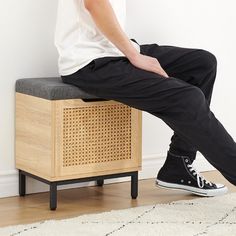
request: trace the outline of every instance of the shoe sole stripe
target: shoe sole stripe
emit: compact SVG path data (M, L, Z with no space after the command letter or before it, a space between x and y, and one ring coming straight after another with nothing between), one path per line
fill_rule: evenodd
M195 193L202 196L215 196L220 195L227 192L228 188L224 186L217 189L213 189L205 190L206 191L208 191L208 192L207 194L203 189L203 192L199 192L193 189L195 187L191 187L184 185L182 185L187 187L188 188L178 187L178 184L174 184L162 181L161 181L157 179L155 183L157 187L158 186L164 188L175 190L182 190L182 191ZM221 191L222 190L220 189L225 189L225 191ZM221 190L219 191L217 190ZM209 191L211 191L210 193Z

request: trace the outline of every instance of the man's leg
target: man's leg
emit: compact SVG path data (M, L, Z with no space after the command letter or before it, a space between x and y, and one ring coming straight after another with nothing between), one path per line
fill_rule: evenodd
M159 60L162 66L170 76L176 77L184 81L201 89L209 106L210 106L213 88L216 76L217 62L214 55L207 51L199 49L194 49L169 46L160 46L156 44L141 45L142 53L148 55L155 57ZM174 135L171 137L171 141L167 157L163 165L160 169L157 175L156 182L157 186L174 189L180 189L204 196L214 196L226 193L227 191L227 187L219 183L214 183L206 180L191 164L196 158L196 154L197 150L194 146L187 142L174 131Z
M98 58L81 70L69 76L62 78L64 82L77 86L83 90L102 98L115 100L135 108L146 111L163 120L177 135L200 151L208 161L226 177L232 184L236 185L236 144L231 136L213 114L209 107L204 94L201 89L175 77L165 78L157 74L140 69L132 65L126 57L108 58Z
M170 46L160 46L156 44L152 44L150 45L141 45L142 54L148 55L157 58L162 66L169 75L169 76L176 77L189 83L200 88L204 94L207 102L210 107L210 105L214 83L215 82L217 66L217 61L214 55L207 51L199 49L195 49L185 48ZM186 155L190 158L192 163L195 160L196 156L197 149L189 143L184 140L180 137L174 132L173 136L171 137L171 141L169 151L172 153L179 155Z

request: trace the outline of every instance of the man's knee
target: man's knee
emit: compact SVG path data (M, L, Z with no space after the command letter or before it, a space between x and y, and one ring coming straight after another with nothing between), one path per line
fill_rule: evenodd
M177 107L183 112L189 109L196 110L205 103L205 95L202 90L198 87L184 82L179 79L176 78L171 80L175 86L170 86L170 89L173 90L173 95L169 96L165 99L167 103L168 104L169 104L171 108Z
M189 86L185 91L183 94L182 105L181 105L183 110L187 111L185 112L190 112L194 114L195 113L202 109L205 105L205 96L203 92L199 87L193 86Z
M201 63L201 65L204 69L211 70L215 70L217 66L217 60L216 56L212 53L206 50L202 49L200 49L199 52L199 59Z
M204 117L205 117L206 111L207 110L205 96L201 89L195 86L191 85L184 85L183 87L179 88L179 91L172 94L174 95L170 96L167 96L169 97L165 99L165 106L164 112L170 112L171 117L175 118L177 120L181 121L181 122L186 120L199 121Z

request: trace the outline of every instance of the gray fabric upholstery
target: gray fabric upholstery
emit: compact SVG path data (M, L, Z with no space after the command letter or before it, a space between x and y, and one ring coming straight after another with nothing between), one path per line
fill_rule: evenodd
M50 100L75 99L81 98L84 99L99 99L95 95L89 94L75 86L70 84L63 83L61 77L43 77L41 78L24 78L16 80L15 87L15 91L21 93L30 95Z

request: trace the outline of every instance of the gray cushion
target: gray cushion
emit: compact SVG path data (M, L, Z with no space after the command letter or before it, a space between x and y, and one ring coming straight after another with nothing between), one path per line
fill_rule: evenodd
M15 89L15 91L21 93L30 95L50 100L75 99L79 98L82 99L99 99L95 95L89 94L76 86L69 84L63 83L61 77L45 77L43 78L24 78L16 80Z

